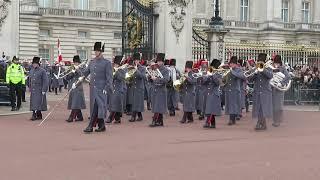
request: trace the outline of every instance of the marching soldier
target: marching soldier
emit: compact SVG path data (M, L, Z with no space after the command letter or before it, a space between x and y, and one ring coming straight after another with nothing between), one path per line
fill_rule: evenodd
M126 82L126 88L127 86L126 95L126 113L128 116L132 116L132 112L133 96L133 91L132 82ZM127 61L128 65L132 67L134 66L134 62L130 56Z
M266 122L266 118L272 118L273 114L272 109L272 91L271 87L270 82L273 76L272 69L268 68L259 69L261 70L256 69L252 76L249 79L254 82L253 101L253 107L252 114L253 118L258 118L257 124L256 125L255 130L266 130L267 127ZM263 53L262 53L258 55L258 63L265 63L266 61L267 55Z
M193 64L193 62L191 61L187 61L185 65L185 70L186 74L183 75L186 79L183 85L182 91L183 95L183 110L184 112L182 120L181 119L180 123L189 123L193 122L193 114L192 114L195 110L195 87L198 79L194 78L192 70Z
M143 120L142 112L144 111L144 93L145 87L144 83L146 78L146 74L145 67L141 65L140 66L140 62L141 58L139 53L134 53L132 59L130 60L135 62L133 62L136 68L136 70L134 74L133 75L133 79L131 85L132 90L133 92L132 96L133 100L132 105L132 115L130 121L129 119L130 122L141 121ZM137 120L136 117L136 116L138 116ZM131 63L128 64L132 64L132 61Z
M273 126L276 127L280 126L280 124L282 120L283 106L284 96L284 92L272 87L272 100L273 106L272 104L273 110ZM279 85L280 86L283 84L287 84L291 78L290 75L287 70L283 65L282 62L281 57L280 55L276 55L274 59L273 65L275 69L273 71L274 73L279 72L283 73L285 76L285 77Z
M38 57L34 57L32 63L32 69L30 70L29 77L29 88L31 93L30 98L30 109L33 113L31 119L29 119L33 121L36 120L41 120L42 118L42 111L47 111L47 106L46 93L48 89L48 78L46 72L43 68L40 67L40 58Z
M167 109L167 90L166 86L169 80L169 73L168 69L164 65L165 54L163 53L159 53L156 58L156 62L159 67L158 68L162 75L162 77L151 77L152 83L151 101L152 103L152 113L154 113L153 119L151 124L148 126L152 127L164 126L163 119L163 114L166 113Z
M146 100L147 104L147 110L151 110L151 93L150 91L151 87L151 83L148 78L145 78L144 85L145 83L145 89L144 93L145 92L144 96ZM143 65L146 69L147 67L147 61L143 60L141 60L141 65Z
M247 80L245 79L241 79L240 86L240 91L241 107L240 114L237 115L236 120L240 120L242 117L242 110L245 109L246 105L246 92ZM242 59L239 59L238 61L239 67L244 73L244 69L246 65L246 62Z
M85 78L90 74L90 121L88 127L84 131L85 133L89 133L93 132L93 128L98 122L98 129L94 130L97 132L102 132L106 130L105 125L104 118L106 118L107 112L107 99L108 101L107 93L112 87L112 67L111 62L103 57L104 48L104 44L97 42L94 44L95 58L89 62L88 68L83 72ZM83 78L80 79L83 80Z
M82 84L77 85L79 86L73 87L72 87L78 80L79 78L83 76L82 71L81 73L80 69L76 69L78 70L73 70L73 72L65 77L69 81L68 86L68 90L70 91L68 103L68 109L72 111L71 112L68 119L65 121L69 122L73 122L73 120L78 121L83 121L83 116L81 110L86 108L84 93L83 86ZM77 67L81 62L80 57L77 55L73 57L73 62L75 67ZM72 88L73 88L71 92L70 89Z
M115 56L113 64L114 68L113 83L113 90L111 94L110 101L110 114L108 118L107 123L112 123L113 120L116 120L113 122L117 124L121 123L121 115L123 111L123 105L125 94L125 79L126 69L124 68L119 68L121 64L122 58L122 56Z
M222 75L218 73L214 73L214 74L206 76L205 75L203 79L204 91L203 90L204 98L204 105L203 112L207 118L204 128L216 128L216 116L220 116L222 111L221 106L221 100L219 87L221 83L222 79ZM213 68L218 69L220 65L221 64L219 60L215 59L211 62L210 66Z
M169 115L171 116L175 116L175 112L178 102L177 95L177 91L174 89L173 84L176 80L180 78L180 73L176 68L176 59L172 59L168 61L170 62L169 63L170 67L169 66L170 79L167 86L168 91L167 102L168 100L168 105Z
M204 102L205 104L204 95L205 87L203 85L203 78L201 77L199 78L197 78L196 95L196 104L197 114L199 114L199 120L203 120L204 118ZM201 60L200 63L200 72L203 74L201 75L206 75L208 70L208 61Z
M241 98L240 94L241 92L240 85L242 81L242 80L246 80L246 77L244 75L242 70L238 67L237 62L238 64L237 58L236 56L232 56L229 63L230 68L230 72L224 77L225 105L225 114L229 115L229 121L228 125L232 125L236 124L236 118L241 112L242 105L241 102Z
M11 108L12 107L11 111L17 111L21 108L22 92L22 86L25 85L25 78L24 69L21 65L16 57L17 56L14 56L12 62L13 63L9 66L8 66L6 74L6 82L9 86L10 92Z

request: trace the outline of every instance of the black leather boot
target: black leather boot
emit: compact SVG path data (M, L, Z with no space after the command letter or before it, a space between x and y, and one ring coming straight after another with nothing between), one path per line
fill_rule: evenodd
M150 102L147 102L147 110L151 110L151 106Z
M83 121L84 120L83 115L81 110L78 110L76 114L76 118L75 121Z
M96 119L97 118L90 117L90 120L88 125L86 129L82 130L86 133L90 133L93 132L93 127L95 123Z
M169 113L170 116L175 116L175 110L171 110Z
M211 124L210 120L210 116L208 116L205 124L203 127L203 128L207 128L205 129L210 128Z
M181 123L186 123L187 113L188 112L184 112L183 116L180 122Z
M154 114L152 121L152 123L148 126L151 127L157 127L158 126L157 119L159 115L158 114Z
M135 122L136 120L136 115L137 113L136 112L132 112L132 115L130 120L128 121L131 122Z
M120 112L116 112L115 115L115 119L114 123L116 124L120 124L121 122L121 113Z
M37 118L35 119L40 120L42 119L42 112L40 111L36 111L36 116Z
M210 124L210 128L216 128L216 123L215 116L213 115L211 115Z
M187 117L187 122L185 123L192 123L194 121L192 112L188 112Z
M36 118L36 114L34 110L32 113L32 117L29 119L32 121L38 120Z
M67 120L65 121L70 123L71 122L73 122L75 112L73 111L75 110L71 110L70 114Z
M159 117L156 122L158 126L164 126L163 119L163 114L159 114Z
M136 121L142 121L143 119L142 113L140 112L137 113L138 117Z
M95 130L95 132L102 132L106 131L106 129L104 119L98 119L98 129Z

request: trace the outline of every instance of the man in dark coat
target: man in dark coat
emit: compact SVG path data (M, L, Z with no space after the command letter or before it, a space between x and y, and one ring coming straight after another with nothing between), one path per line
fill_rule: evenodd
M170 62L169 63L170 67L169 66L170 79L167 85L168 94L167 99L169 114L171 116L175 116L175 111L179 100L178 99L177 92L174 88L173 86L173 82L180 78L180 76L179 72L176 68L176 59L172 59L168 61Z
M151 92L152 112L154 114L152 122L149 126L152 127L164 126L163 119L163 114L167 112L167 90L166 86L169 80L169 73L168 68L164 66L165 53L158 53L156 59L157 67L160 72L162 76L163 77L153 77L155 76L150 77L152 82L152 89L151 87L152 92Z
M66 80L68 80L68 90L70 91L69 95L68 106L68 110L71 110L69 117L66 121L68 122L79 121L83 121L83 116L81 110L86 108L84 93L83 86L82 84L78 84L75 88L75 85L79 79L79 78L83 76L83 75L80 69L75 69L77 70L72 70L72 73L71 73L66 76ZM77 55L73 57L73 62L75 67L77 67L81 62L80 57Z
M273 74L272 69L267 67L262 67L264 68L255 68L253 73L252 74L249 78L254 84L253 99L253 107L252 114L253 118L258 118L257 124L256 125L255 130L266 130L267 127L266 122L266 118L271 118L273 117L272 106L272 91L270 83L271 78L272 80ZM267 55L263 53L262 53L258 55L258 63L265 63L266 61Z
M220 116L222 111L221 106L221 100L219 87L221 83L222 79L222 75L219 73L214 73L211 75L207 75L203 77L203 83L204 89L203 93L204 97L204 105L203 112L207 118L204 128L216 128L216 116ZM218 69L220 65L221 64L219 60L215 59L211 62L210 66L213 68Z
M273 126L276 127L280 126L280 124L282 120L283 107L284 95L284 91L281 91L274 87L272 87L272 100L273 106L272 104L273 110ZM291 77L287 70L283 65L282 62L281 57L280 55L276 55L274 59L273 65L274 69L273 72L276 73L281 73L285 76L284 79L277 85L280 86L287 85L289 82L291 78Z
M83 132L88 133L93 132L93 128L98 122L98 129L94 130L97 132L102 132L106 130L105 125L104 118L106 118L107 112L107 104L108 100L107 93L108 91L112 91L112 67L111 62L103 57L104 48L104 44L100 42L96 42L94 45L95 56L97 56L92 60L91 60L87 68L84 72L84 77L87 77L90 73L90 121L88 127Z
M40 111L47 111L47 106L46 93L48 89L48 80L46 72L43 68L40 67L40 58L38 57L34 57L32 63L32 69L30 70L29 77L29 88L31 93L30 98L30 111L34 112L33 113L32 116L30 120L34 121L35 120L41 120L42 118L42 112Z
M193 65L193 61L187 61L185 65L185 71L186 73L181 77L184 78L185 78L185 80L182 86L183 100L183 109L184 113L181 121L179 122L182 123L189 123L193 122L193 113L195 110L195 87L198 79L194 78L192 69Z
M109 108L110 114L108 118L107 123L112 123L113 120L116 120L113 122L117 124L121 123L121 115L123 111L123 106L125 95L125 79L126 69L124 68L119 68L121 64L122 58L122 56L115 56L113 63L114 68L113 79L113 90L111 94Z
M240 93L241 93L240 85L243 80L246 80L246 76L245 78L243 71L238 67L237 62L238 64L237 58L236 56L232 56L229 62L230 70L230 71L224 78L223 76L225 96L225 114L229 115L229 121L228 125L234 125L236 122L236 116L240 114L242 106Z
M132 92L133 93L132 96L133 99L132 104L132 115L130 121L129 119L130 122L141 121L143 120L142 112L144 112L144 93L145 87L144 83L146 79L146 74L145 67L140 64L140 62L141 58L139 53L134 53L131 60L130 60L129 64L131 64L133 63L136 68L136 70L134 74L133 75L131 84ZM137 120L136 117L136 116L138 116Z

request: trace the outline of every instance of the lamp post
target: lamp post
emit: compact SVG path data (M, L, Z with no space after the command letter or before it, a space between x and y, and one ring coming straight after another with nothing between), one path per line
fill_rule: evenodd
M218 27L216 26L220 27L224 25L223 20L219 15L220 14L219 7L219 0L213 0L214 3L215 1L214 13L209 24L212 27Z

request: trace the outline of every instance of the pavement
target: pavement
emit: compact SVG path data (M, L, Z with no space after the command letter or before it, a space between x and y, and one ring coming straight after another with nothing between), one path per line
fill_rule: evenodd
M320 172L319 154L320 150L320 117L319 112L299 111L284 111L284 121L280 127L274 129L268 121L268 130L264 132L255 132L253 128L256 121L252 120L251 113L246 113L241 121L238 121L236 126L227 126L228 117L222 116L217 118L217 129L206 130L202 128L204 121L197 120L191 124L182 124L178 122L183 114L178 110L176 117L165 116L165 128L148 128L152 114L148 111L144 113L144 121L131 123L128 116L124 116L120 125L107 125L107 132L101 133L84 134L82 130L87 126L88 120L81 122L68 123L64 121L70 112L66 110L66 103L62 103L42 126L38 126L39 121L33 122L29 120L31 114L24 114L0 117L0 141L1 147L0 180L16 180L20 179L31 180L134 180L194 180L198 179L205 180L299 180L303 179L310 180L320 180ZM52 108L62 95L49 97L49 104ZM88 117L88 109L83 112Z

